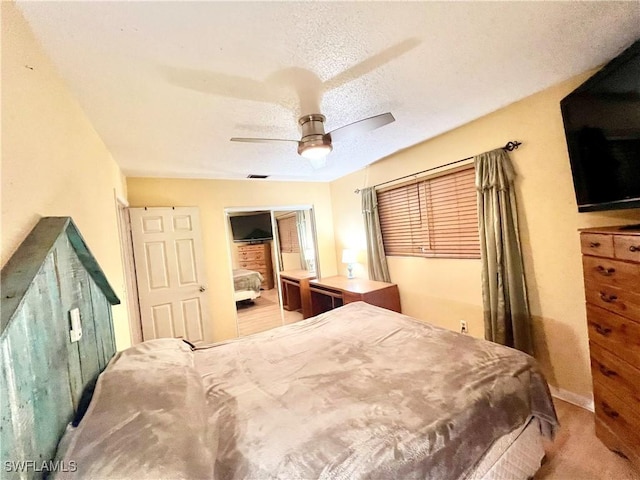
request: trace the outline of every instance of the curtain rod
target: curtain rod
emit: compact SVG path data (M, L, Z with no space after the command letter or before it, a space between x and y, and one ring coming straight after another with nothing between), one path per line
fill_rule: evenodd
M453 161L449 163L434 167L407 175L391 180L380 183L373 186L373 188L377 187L400 180L416 176L433 170L445 167L466 161L475 158L472 156L459 160ZM509 141L505 146L501 147L503 150L510 151L517 150L522 143L516 140L517 141ZM354 193L358 194L362 190L356 189Z

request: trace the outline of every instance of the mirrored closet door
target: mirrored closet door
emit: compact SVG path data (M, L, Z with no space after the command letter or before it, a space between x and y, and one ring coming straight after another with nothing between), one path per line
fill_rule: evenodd
M312 206L284 206L265 209L226 209L233 274L234 299L236 303L238 335L243 336L302 320L298 289L296 292L296 279L316 276L318 261L314 218Z

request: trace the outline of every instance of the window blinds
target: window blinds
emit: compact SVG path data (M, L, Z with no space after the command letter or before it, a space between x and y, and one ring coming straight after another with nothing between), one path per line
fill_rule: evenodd
M280 245L281 253L300 253L300 248L297 228L296 215L289 216L277 219L278 225L278 230Z
M413 256L459 258L480 258L480 252L474 167L470 167L440 176L406 184L377 192L380 221L385 253L389 256Z

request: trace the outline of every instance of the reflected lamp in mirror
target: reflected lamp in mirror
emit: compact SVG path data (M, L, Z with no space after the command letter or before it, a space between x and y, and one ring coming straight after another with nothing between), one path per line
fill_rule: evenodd
M306 262L307 268L307 270L311 273L315 273L315 253L313 249L309 248L308 248L304 250L304 257Z
M342 253L342 263L347 264L348 276L349 280L350 279L354 278L353 273L353 264L357 262L357 254L356 250L350 249L344 249Z

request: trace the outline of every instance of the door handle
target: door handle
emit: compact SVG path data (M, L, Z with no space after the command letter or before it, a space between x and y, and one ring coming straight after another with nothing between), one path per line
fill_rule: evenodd
M204 286L200 286L199 289L200 292L204 292L206 291L206 287Z

